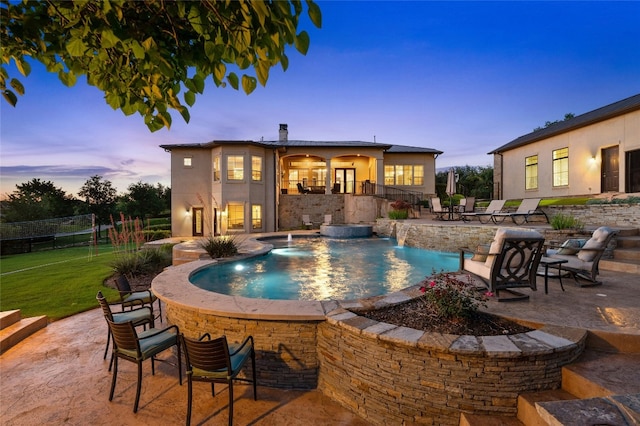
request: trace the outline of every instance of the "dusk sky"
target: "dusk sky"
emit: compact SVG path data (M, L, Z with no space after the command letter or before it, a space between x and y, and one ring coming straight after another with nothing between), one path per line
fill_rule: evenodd
M640 2L444 2L320 1L324 27L318 30L305 20L312 42L306 57L289 49L290 69L273 68L266 87L259 86L250 96L230 88L216 88L211 79L191 110L191 123L187 124L174 112L172 128L150 133L139 114L127 117L105 104L103 93L81 80L70 89L34 62L31 76L20 79L27 89L14 109L1 99L0 195L15 191L15 185L39 177L75 196L83 183L96 173L111 181L120 194L136 181L170 186L170 155L158 146L162 144L209 142L216 139L277 140L279 123L288 123L290 140L346 141L355 140L434 148L445 152L436 160L436 167L493 164L488 152L550 121L562 119L567 112L578 115L640 93ZM9 68L12 77L19 77L13 66Z

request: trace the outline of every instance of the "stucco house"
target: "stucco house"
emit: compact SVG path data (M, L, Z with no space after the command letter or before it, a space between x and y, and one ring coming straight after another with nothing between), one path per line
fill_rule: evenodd
M494 198L504 199L558 197L592 195L604 193L631 193L640 192L640 94L639 94L522 136L490 152L494 157Z
M227 234L232 232L247 233L271 232L300 226L302 214L311 215L311 221L321 223L326 214L331 216L334 223L343 223L376 220L376 201L383 197L407 198L416 201L435 194L435 160L442 152L434 149L358 141L311 141L289 140L287 124L281 124L277 141L219 140L204 143L160 145L171 154L172 236L179 237Z

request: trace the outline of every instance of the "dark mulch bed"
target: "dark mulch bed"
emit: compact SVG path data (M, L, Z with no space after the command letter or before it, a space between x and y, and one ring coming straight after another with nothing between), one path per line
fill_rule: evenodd
M449 320L440 316L428 307L423 298L416 298L409 301L388 307L372 310L351 310L357 314L378 321L400 326L426 331L457 335L473 335L478 336L501 335L524 333L532 330L532 329L512 321L494 315L479 311L467 318Z

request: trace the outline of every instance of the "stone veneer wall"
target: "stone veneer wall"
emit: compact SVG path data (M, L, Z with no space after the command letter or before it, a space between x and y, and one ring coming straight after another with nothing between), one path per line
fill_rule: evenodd
M640 204L591 204L580 206L552 206L544 207L543 209L550 219L557 214L570 215L580 220L586 225L590 227L596 227L606 225L610 226L629 227L635 227L640 228Z
M332 214L332 223L341 224L345 223L345 207L344 194L322 194L290 195L280 195L278 211L279 222L278 226L280 230L297 229L302 229L302 214L309 214L311 222L318 226L324 222L324 215Z
M575 360L585 348L586 332L574 329L562 337L541 330L510 336L456 336L424 332L379 322L342 310L328 316L328 321L319 325L318 348L320 363L318 389L373 424L416 424L459 425L460 412L512 416L517 413L517 398L519 393L559 388L561 383L561 367Z
M280 321L257 319L248 319L218 316L182 306L167 303L165 309L168 323L177 326L187 337L198 338L207 331L214 336L225 334L230 342L241 342L246 336L253 335L256 352L256 362L257 380L259 385L279 388L316 389L319 363L317 352L317 321Z

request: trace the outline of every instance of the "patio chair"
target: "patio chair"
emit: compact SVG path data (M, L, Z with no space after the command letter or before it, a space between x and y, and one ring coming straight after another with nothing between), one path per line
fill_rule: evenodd
M530 296L512 289L527 287L536 291L536 275L539 262L542 255L544 239L542 235L536 231L528 230L498 229L490 246L487 253L483 255L477 253L472 259L464 255L472 251L466 248L460 249L460 271L470 273L480 278L491 292L498 296L498 301L526 300ZM508 292L512 297L499 298L501 291Z
M308 188L304 188L302 184L301 183L297 183L297 188L299 193L302 194L306 194L310 192L310 189Z
M310 215L302 215L302 219L303 227L307 228L311 228L313 227L313 223L311 222Z
M112 401L116 383L118 370L118 360L123 359L137 364L137 381L136 394L133 411L135 414L138 410L142 380L142 363L147 359L151 359L152 370L152 374L155 374L155 366L156 356L160 353L175 346L177 347L177 356L178 360L177 365L180 385L182 385L181 362L181 351L178 339L179 331L177 326L170 326L163 329L151 329L138 334L135 329L134 323L130 321L121 323L117 323L107 319L114 341L114 364L111 387L108 401Z
M144 306L148 304L153 312L153 303L158 300L151 290L133 292L130 283L125 275L119 275L115 281L123 308L129 307L130 308L137 305L141 305ZM158 302L159 308L159 319L162 324L162 309L161 302Z
M434 219L441 220L445 220L445 216L449 213L448 209L444 209L441 205L441 201L438 197L434 197L429 199L431 208L431 212L434 216Z
M233 390L233 381L241 381L252 383L254 400L257 400L254 340L252 336L246 337L241 344L228 344L226 335L212 340L208 333L201 336L199 340L190 339L181 334L180 339L184 349L188 389L187 425L190 425L192 406L192 381L211 382L211 394L215 397L214 383L224 383L228 385L229 401L229 425L233 425L233 405L234 401ZM250 358L252 366L252 379L237 377Z
M462 217L462 214L467 213L473 213L475 209L475 197L468 197L460 200L460 204L458 210L458 217L459 221Z
M326 214L328 215L324 215L324 220L323 225L330 225L332 222L332 215L330 214Z
M477 217L481 224L488 223L491 219L493 215L499 212L503 209L506 200L492 200L484 212L466 212L461 214L461 219L464 221L469 221Z
M536 199L523 199L516 212L499 212L495 213L491 216L491 220L496 224L501 223L507 218L511 218L514 224L520 225L528 222L531 216L539 215L543 215L548 224L549 219L545 212L539 209L540 198Z
M113 313L111 310L111 305L106 300L101 291L99 291L96 296L104 315L105 319L112 322L121 323L131 321L136 326L142 326L146 329L147 324L152 330L154 327L154 321L153 310L147 306L120 312ZM112 337L110 328L108 328L108 332L107 341L103 358L106 359L107 354ZM110 372L113 361L113 355L109 367ZM119 302L117 305L121 305Z
M560 268L563 273L566 271L573 277L577 285L582 286L590 286L601 285L603 282L596 280L599 273L599 262L611 240L619 232L608 227L600 227L594 231L590 239L587 240L582 247L568 248L568 244L558 249L547 249L547 256L556 259L562 259L567 261L567 263L562 264ZM579 279L587 281L587 283L580 282Z

